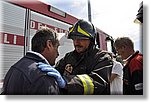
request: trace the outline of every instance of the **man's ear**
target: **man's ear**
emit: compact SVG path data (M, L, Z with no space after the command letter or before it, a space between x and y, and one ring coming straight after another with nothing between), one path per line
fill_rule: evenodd
M47 40L46 45L47 48L49 48L53 46L51 40Z

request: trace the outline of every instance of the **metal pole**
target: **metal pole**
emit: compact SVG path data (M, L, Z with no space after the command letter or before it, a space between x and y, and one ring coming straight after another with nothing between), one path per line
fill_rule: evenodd
M90 0L88 0L88 19L91 23L92 22L91 15L91 7Z

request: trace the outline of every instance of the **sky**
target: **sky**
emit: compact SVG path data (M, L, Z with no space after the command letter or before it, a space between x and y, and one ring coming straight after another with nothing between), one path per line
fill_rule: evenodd
M131 38L135 44L135 50L140 50L141 53L142 51L142 36L140 28L140 25L134 23L135 17L136 19L136 14L138 13L139 5L142 1L143 0L90 0L91 6L92 23L97 27L106 33L110 35L115 39L118 37L126 36ZM89 0L40 0L64 11L67 13L80 19L83 19L88 20L88 7L87 1Z

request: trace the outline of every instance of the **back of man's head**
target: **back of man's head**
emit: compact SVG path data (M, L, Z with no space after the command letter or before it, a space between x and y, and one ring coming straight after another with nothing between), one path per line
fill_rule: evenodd
M42 53L44 49L46 46L46 44L47 40L51 40L52 44L55 45L56 44L58 40L57 35L55 31L51 29L46 27L42 27L41 29L37 31L35 35L33 36L32 40L31 44L32 42L32 48L31 46L32 51L40 53Z
M129 37L119 37L115 40L114 45L114 46L119 48L124 47L128 47L132 49L134 49L134 45L132 41Z

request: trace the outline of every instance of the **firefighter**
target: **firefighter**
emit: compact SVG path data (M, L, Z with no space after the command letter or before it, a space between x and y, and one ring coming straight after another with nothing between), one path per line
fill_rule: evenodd
M58 55L58 53L57 49L59 45L59 42L57 38L56 34L53 30L46 28L43 27L42 29L37 31L35 35L33 36L32 41L32 51L27 52L25 56L18 61L18 62L11 66L11 67L7 73L5 79L4 78L3 93L1 94L10 95L17 95L15 94L23 95L21 94L26 95L30 94L34 95L37 94L41 95L46 94L59 94L59 88L55 79L56 78L50 77L45 73L40 71L37 67L37 63L40 62L41 62L53 65L55 64L55 60Z
M61 59L55 66L57 70L49 69L51 66L43 64L38 65L40 66L38 67L44 70L45 67L46 71L48 71L48 75L53 76L57 79L58 83L65 85L65 87L63 87L63 94L110 94L109 78L110 78L113 63L112 62L111 56L105 51L99 50L101 49L96 48L96 42L95 44L96 34L97 34L95 28L93 24L87 21L83 20L78 20L69 30L68 38L73 40L73 42L75 50L70 52L66 54L64 58ZM64 79L66 83L63 83L65 82L60 80ZM63 78L61 78L60 74L63 76ZM61 73L59 74L58 71Z

